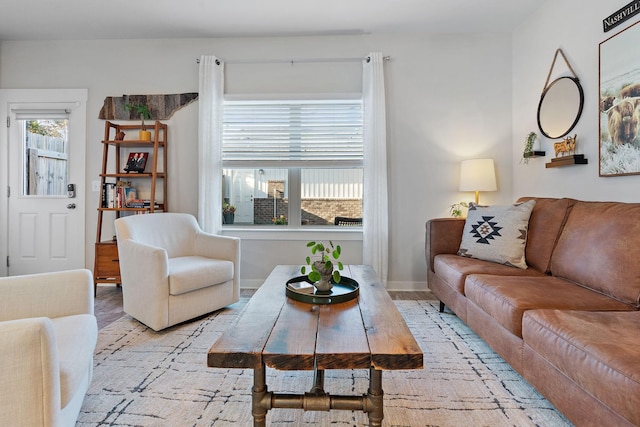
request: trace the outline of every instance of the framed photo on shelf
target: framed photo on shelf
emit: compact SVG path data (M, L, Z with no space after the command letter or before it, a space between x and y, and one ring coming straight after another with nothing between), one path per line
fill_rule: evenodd
M636 23L600 43L599 50L599 76L600 105L599 124L600 129L599 150L599 176L604 177L640 174L640 58L633 53L640 42L640 25Z
M136 152L134 153L130 153L128 158L127 163L124 169L127 173L132 172L143 173L146 166L148 156L149 152Z

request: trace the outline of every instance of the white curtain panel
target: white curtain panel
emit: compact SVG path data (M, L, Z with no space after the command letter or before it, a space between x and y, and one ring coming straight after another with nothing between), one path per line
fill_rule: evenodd
M384 75L384 58L381 53L376 52L370 54L363 64L364 139L364 155L363 248L363 263L373 266L385 287L388 277L388 203L387 170L386 117Z
M210 233L219 234L221 230L222 216L222 136L221 128L222 124L224 87L224 63L214 56L203 55L200 59L199 68L199 126L198 149L199 155L198 220L201 228L205 231Z

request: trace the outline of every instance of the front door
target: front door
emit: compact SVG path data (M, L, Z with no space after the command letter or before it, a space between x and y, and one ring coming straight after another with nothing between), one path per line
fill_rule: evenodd
M255 177L252 170L238 169L240 170L234 170L231 193L233 196L233 202L236 206L235 219L235 223L254 224L254 218L253 193L255 186Z
M8 172L9 194L7 208L7 275L18 275L81 268L85 267L85 184L86 104L86 90L81 101L69 102L68 98L49 98L45 90L43 101L24 102L15 97L7 103L8 122Z

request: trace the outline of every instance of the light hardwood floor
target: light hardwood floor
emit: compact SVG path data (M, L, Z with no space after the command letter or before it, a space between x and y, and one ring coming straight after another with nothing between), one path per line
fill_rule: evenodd
M95 314L97 318L99 328L106 326L124 315L122 299L122 289L114 285L98 285L95 300ZM417 300L434 299L429 290L424 291L390 291L389 293L392 299L397 300ZM241 297L249 297L254 294L254 290L248 289L241 289Z

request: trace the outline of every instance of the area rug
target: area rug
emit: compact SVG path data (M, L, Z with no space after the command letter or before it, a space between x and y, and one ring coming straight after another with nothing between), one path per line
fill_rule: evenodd
M127 315L101 330L95 356L94 377L81 411L77 426L248 426L252 426L251 403L252 370L206 368L206 354L211 345L233 321L247 303L244 297L239 303L206 317L156 333ZM388 371L383 372L384 406L384 426L428 426L432 427L487 426L572 426L568 421L474 333L452 313L438 313L437 301L394 301L424 352L424 370ZM274 409L267 414L267 426L366 426L369 422L366 413L355 411L307 412L302 410ZM331 394L364 394L368 385L368 370L337 370L325 372L325 390ZM283 393L304 393L312 387L312 372L286 372L267 369L267 383L271 391Z

